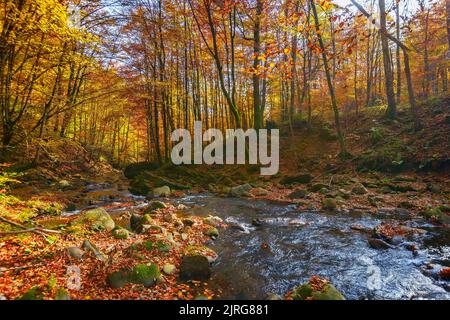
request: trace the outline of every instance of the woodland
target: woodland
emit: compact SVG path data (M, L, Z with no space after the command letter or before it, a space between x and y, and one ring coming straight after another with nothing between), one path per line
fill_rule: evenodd
M450 299L450 98L448 85L450 50L450 1L439 0L1 0L0 9L0 300L171 300L246 299L291 300L396 299ZM171 158L173 130L185 129L192 133L199 121L204 129L279 130L280 154L279 172L271 176L260 176L260 164L175 165Z

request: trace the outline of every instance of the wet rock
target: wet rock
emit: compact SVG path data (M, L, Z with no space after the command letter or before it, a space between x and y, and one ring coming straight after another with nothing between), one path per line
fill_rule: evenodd
M353 230L365 233L370 234L372 233L372 229L370 228L365 227L360 225L355 224L350 226L351 230Z
M142 232L142 216L137 214L132 214L130 218L130 227L133 232L140 233Z
M74 219L71 223L71 225L86 225L92 230L96 231L100 231L104 230L111 231L115 228L115 222L106 211L102 208L96 208L82 213L78 218Z
M231 188L230 193L232 196L237 197L248 196L250 191L252 188L253 187L249 184L245 184L243 185L242 185Z
M289 294L288 298L295 300L345 300L345 297L331 284L324 280L320 279L318 281L318 277L313 277L309 282L298 287L291 293Z
M216 227L220 226L223 222L223 221L220 217L214 216L209 215L209 216L203 219L203 223L204 223L211 226Z
M165 264L163 267L163 272L168 275L172 275L176 271L176 267L172 264Z
M152 191L153 196L158 197L166 197L170 196L171 192L170 187L166 186L161 186L163 187L155 188Z
M360 183L358 184L356 184L352 189L352 193L358 195L363 195L368 193L368 191L365 187L365 186Z
M82 259L82 258L85 253L85 251L77 247L70 247L66 248L68 255L73 258L78 259Z
M207 228L204 232L204 234L214 239L218 237L219 235L219 231L214 227L209 227L211 228Z
M112 234L115 239L128 239L130 234L129 235L129 231L127 229L120 227L115 227L117 228L113 229Z
M299 190L294 191L288 195L288 198L291 199L302 199L306 197L308 193L306 190L302 189L297 189Z
M161 201L151 201L147 207L145 208L144 213L149 213L149 214L153 212L154 210L167 208L168 207L167 204Z
M258 226L263 226L265 224L264 220L258 219L260 218L256 218L252 220L252 225L255 226L260 227Z
M212 249L205 246L199 245L190 245L186 250L185 255L190 256L199 255L204 257L209 261L207 262L212 263L217 260L218 256L218 254L213 250Z
M182 259L180 266L180 279L185 281L186 280L206 280L210 278L211 274L211 267L209 262L207 258L203 256L199 255L185 255Z
M394 247L390 245L390 244L380 239L372 238L371 237L368 241L370 247L376 249L389 249Z
M231 229L238 230L243 232L247 231L246 230L244 226L240 224L235 222L230 222L232 223L228 223L229 228Z

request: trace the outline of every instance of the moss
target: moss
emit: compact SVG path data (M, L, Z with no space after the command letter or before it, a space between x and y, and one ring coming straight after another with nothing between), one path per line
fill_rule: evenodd
M160 241L156 243L156 247L158 251L163 252L169 252L171 248L171 245L166 243L162 241Z
M130 275L130 282L137 284L141 284L147 287L153 286L161 276L159 268L157 265L152 263L151 265L140 264L134 267Z
M112 230L112 234L115 239L128 239L129 237L129 231L121 227L117 227Z
M19 298L16 300L43 300L43 291L41 287L37 286L36 286L32 288L25 293Z
M293 291L288 297L294 300L345 300L345 298L333 285L329 284L325 284L323 288L319 291L312 288L310 284L303 284Z

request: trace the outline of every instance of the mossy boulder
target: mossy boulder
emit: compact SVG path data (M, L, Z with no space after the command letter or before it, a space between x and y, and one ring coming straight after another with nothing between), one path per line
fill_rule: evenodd
M144 212L147 213L152 213L154 210L167 208L167 204L161 201L158 201L154 200L156 201L151 201L147 207L146 207Z
M209 215L209 216L203 219L203 223L204 223L211 226L216 227L220 225L223 221L220 217L214 216Z
M246 184L242 185L231 188L230 192L231 196L235 197L239 197L248 196L253 187L249 184Z
M307 283L300 286L293 291L288 297L289 298L295 300L345 300L345 297L331 284L327 283L321 288L313 288L312 284Z
M208 262L212 263L217 260L218 256L218 254L213 250L212 249L202 245L191 245L187 247L185 251L185 255L192 256L198 255L203 256L207 258Z
M146 178L142 176L137 176L131 181L129 190L132 194L140 196L144 196L148 195L151 190L151 186L147 183Z
M211 228L207 228L204 232L204 234L212 238L217 238L219 236L219 232L217 228L213 227L209 227Z
M92 209L84 212L77 218L71 222L71 226L84 225L90 229L94 231L100 231L104 230L111 231L115 228L115 222L106 211L105 209L101 208L95 208L97 209Z
M43 289L39 286L34 286L20 297L16 300L43 300L44 296L44 294Z
M208 260L205 256L199 255L185 255L182 259L180 266L180 280L206 280L210 278L211 274L211 268L210 264Z
M302 189L298 189L289 194L288 197L290 199L302 199L306 197L308 193L306 190Z
M130 235L129 231L127 229L120 227L116 227L116 228L112 230L112 234L115 239L128 239Z
M168 275L173 275L171 274L175 273L176 269L175 265L171 264L165 264L163 267L163 272Z
M133 179L143 172L144 171L150 170L155 170L159 168L159 166L157 163L147 162L140 162L138 163L134 163L127 166L124 171L124 175L129 179Z
M108 282L111 287L116 289L118 288L122 288L128 283L129 279L129 274L130 273L125 270L121 270L111 273L108 277Z
M434 221L443 224L450 224L450 215L448 215L448 212L445 212L446 207L442 207L445 209L443 210L437 206L436 208L432 208L422 212L423 215L426 219Z
M170 187L166 186L161 186L163 187L154 188L152 191L153 196L158 197L166 197L170 196L171 192L171 191Z
M136 265L132 270L129 276L130 282L137 284L141 284L146 287L150 287L156 284L161 277L160 271L158 265L153 263L149 265L143 264Z

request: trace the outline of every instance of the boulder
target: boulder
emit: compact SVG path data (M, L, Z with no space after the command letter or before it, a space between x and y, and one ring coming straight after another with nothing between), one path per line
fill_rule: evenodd
M156 284L161 277L160 271L157 265L153 263L149 265L143 264L136 265L132 270L129 276L130 282L137 284L141 284L146 287L150 287Z
M163 267L163 272L168 275L172 275L176 271L176 267L172 264L165 264Z
M100 251L93 243L88 240L84 240L82 247L86 252L92 252L95 257L96 258L101 261L104 262L107 260L107 256Z
M170 187L166 186L161 186L163 187L154 188L152 191L153 196L158 197L166 197L170 196L171 192Z
M203 223L204 223L211 226L216 227L220 226L223 221L220 217L214 216L209 215L209 216L203 219Z
M73 258L78 259L82 259L82 258L85 253L85 251L77 247L70 247L66 248L68 255Z
M393 246L381 239L371 238L368 241L368 243L371 248L378 249L384 249L382 250L393 248Z
M331 284L326 281L321 279L317 280L319 277L313 277L309 282L298 287L294 291L288 295L288 298L295 300L345 300L345 297Z
M249 192L254 196L265 196L269 194L270 193L266 190L262 188L258 187L259 188L254 188Z
M211 274L211 267L209 262L207 258L203 256L199 255L185 255L182 259L180 266L180 280L206 280L210 278Z
M242 185L231 188L230 193L233 197L237 197L248 196L250 191L251 189L252 191L252 186L249 184L246 184Z
M302 199L306 197L308 193L306 190L302 189L297 189L299 190L294 191L288 195L288 198L291 199Z
M112 234L115 239L128 239L130 234L128 230L124 228L120 227L116 227L116 228L112 230Z
M211 228L207 228L204 232L204 234L214 239L215 237L216 239L219 235L219 231L214 227L209 227Z
M144 213L152 213L154 210L167 208L167 204L161 201L156 201L156 200L154 201L150 201L148 205L144 210Z
M112 273L108 276L108 282L111 287L116 289L118 288L122 288L128 283L129 277L129 273L125 270L120 270Z
M111 231L115 228L115 222L106 211L102 208L95 208L97 209L92 209L84 212L78 217L71 222L71 225L84 225L88 226L91 230L98 231L104 230Z

